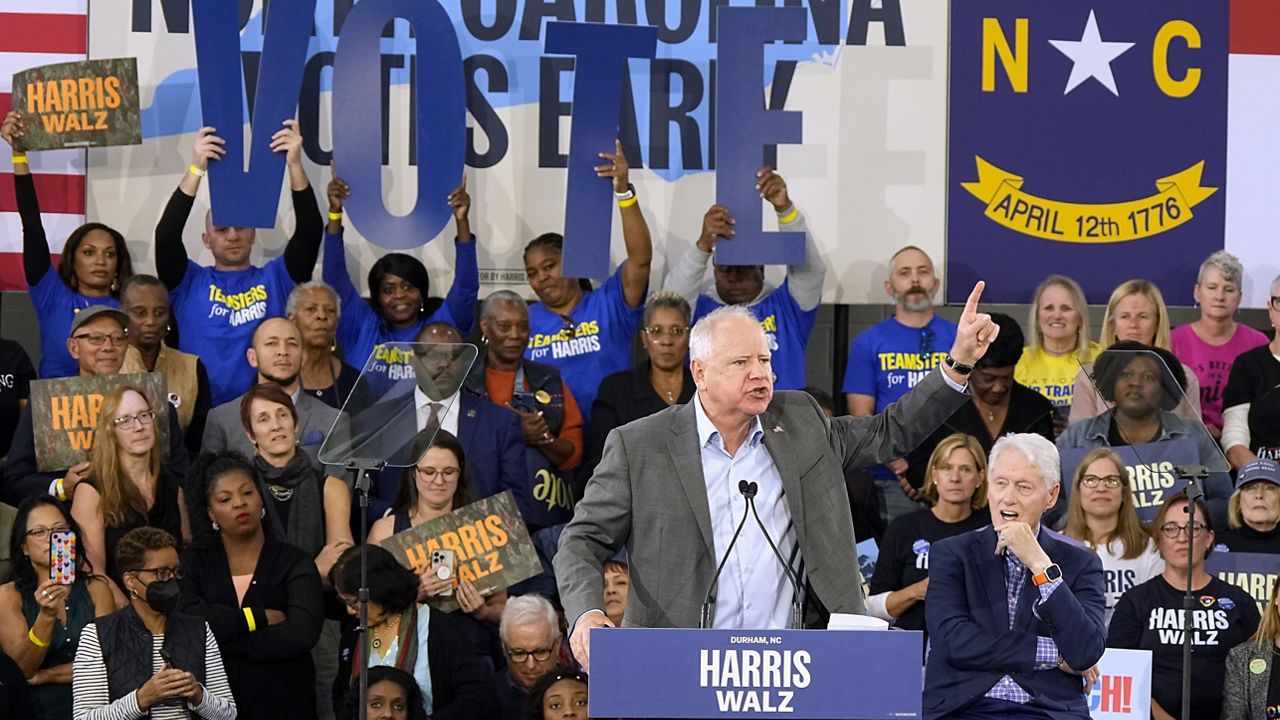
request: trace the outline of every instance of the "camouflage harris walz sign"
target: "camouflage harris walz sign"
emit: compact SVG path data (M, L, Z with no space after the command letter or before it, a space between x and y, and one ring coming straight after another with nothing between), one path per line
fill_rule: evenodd
M541 573L543 568L520 515L511 492L507 490L396 534L382 541L381 545L394 554L401 563L414 570L430 564L431 551L441 549L454 550L457 581L470 580L481 594L486 596ZM448 613L458 607L455 596L438 596L427 599L430 606Z
M41 473L64 470L88 459L102 406L106 395L114 388L125 385L135 385L143 390L157 414L155 422L156 442L162 448L168 448L169 415L170 409L166 380L163 374L154 372L83 377L70 377L33 381L31 385L31 405L37 467Z
M25 133L22 142L26 150L134 145L142 144L136 58L114 58L61 63L32 68L13 74L13 109L21 113L25 120Z

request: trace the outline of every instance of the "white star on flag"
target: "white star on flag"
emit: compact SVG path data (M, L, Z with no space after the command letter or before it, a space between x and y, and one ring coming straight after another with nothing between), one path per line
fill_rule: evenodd
M1118 92L1110 63L1133 46L1133 42L1102 41L1094 13L1091 9L1081 40L1049 40L1050 44L1069 58L1074 64L1063 94L1067 94L1090 78L1094 78L1117 97Z

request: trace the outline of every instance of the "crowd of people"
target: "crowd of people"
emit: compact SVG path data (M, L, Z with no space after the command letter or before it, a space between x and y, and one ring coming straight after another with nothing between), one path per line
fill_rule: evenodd
M1280 553L1280 341L1236 321L1244 269L1225 251L1204 260L1193 292L1200 318L1172 330L1161 289L1139 278L1115 288L1095 340L1080 284L1055 274L1036 288L1025 323L1007 315L975 316L976 294L959 326L934 311L940 278L927 252L907 246L888 259L892 316L855 338L843 376L846 419L823 391L806 387L805 355L827 269L782 176L765 166L750 181L784 229L806 233L806 257L774 288L760 266L711 265L716 245L735 235L729 210L711 206L696 241L673 261L660 289L651 285L652 241L620 144L596 171L614 189L627 254L602 284L562 276L563 237L551 231L532 238L522 253L533 303L506 289L481 298L467 178L446 198L455 223L453 283L439 299L424 263L402 252L382 255L359 287L348 272L342 201L354 190L336 174L326 184L327 225L303 165L297 122L287 121L271 142L285 158L296 227L281 257L253 265L254 229L202 223L212 266L188 258L185 225L207 168L225 155L217 129L200 129L186 170L155 230L155 276L139 272L119 231L91 222L70 234L55 268L23 142L23 116L9 112L0 133L14 154L14 190L22 221L24 271L41 330L39 372L16 343L0 339L0 361L16 381L0 393L0 501L13 507L8 584L0 585L0 662L24 676L33 718L355 717L358 668L369 664L369 718L586 718L587 626L694 626L703 587L653 588L653 548L683 547L671 525L686 521L694 578L707 569L700 548L728 543L718 516L737 517L742 499L709 478L703 508L658 519L648 515L701 463L724 473L754 462L779 477L757 500L792 565L762 580L736 564L719 580L722 599L713 613L717 627L784 619L794 599L808 626L827 611L864 612L926 635L926 706L980 714L1038 693L1079 692L1102 645L1153 651L1153 717L1180 717L1182 602L1188 575L1201 602L1193 627L1216 630L1194 653L1194 717L1258 718L1280 706L1280 684L1254 669L1280 652L1277 597L1260 616L1250 595L1204 571L1210 552ZM542 576L483 595L472 582L405 567L379 542L502 491L510 491L545 566ZM1063 555L1059 572L1103 579L1060 592L1053 577L1038 585L1037 621L1056 616L1082 632L1055 645L1062 654L1030 688L1001 671L1014 648L979 647L983 625L962 616L970 544L1009 549L1008 581L1049 570L1033 539ZM480 354L456 382L420 383L389 425L412 463L374 478L367 514L341 468L322 463L326 440L394 379L423 373L432 360L383 352L389 342L455 347L476 339ZM106 392L84 461L52 471L39 465L31 380L138 373L163 375L166 397L131 382ZM1202 503L1178 494L1143 509L1124 452L1157 454L1176 445L1208 469ZM796 535L783 501L791 475L847 497L848 517L807 518L818 530ZM718 423L737 406L715 393L740 372L758 405L735 435ZM51 580L51 538L74 531L75 581ZM663 413L671 434L696 437L702 450L685 461L641 420ZM361 530L368 530L368 623L357 628ZM875 539L880 557L864 589L854 544ZM791 596L791 575L823 589L824 608ZM752 343L759 333L764 349L726 358L720 337ZM741 600L748 584L764 582L772 599L760 610ZM637 510L625 519L605 499L622 487ZM836 435L874 430L877 440L853 447ZM1280 277L1272 283L1269 319L1280 323ZM442 613L429 600L450 594L458 609ZM802 390L776 409L771 390ZM588 593L582 574L595 573L603 594ZM976 346L972 364L948 349ZM949 662L969 669L935 681ZM618 542L589 544L591 531ZM933 400L951 385L955 402Z

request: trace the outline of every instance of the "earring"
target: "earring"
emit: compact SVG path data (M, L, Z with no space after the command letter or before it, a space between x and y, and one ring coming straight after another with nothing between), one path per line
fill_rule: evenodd
M265 520L266 514L265 506L261 511L261 518Z
M489 340L486 335L482 334L481 339L482 344L487 345L489 344Z
M220 528L219 524L215 521L211 521L212 528L215 532L220 530Z
M138 599L138 594L133 589L129 589L131 590L129 591L131 599Z
M118 289L118 275L113 276L112 283L110 287L111 292L116 292Z
M172 326L170 325L166 325L166 329L165 330L166 334L171 333L172 331Z

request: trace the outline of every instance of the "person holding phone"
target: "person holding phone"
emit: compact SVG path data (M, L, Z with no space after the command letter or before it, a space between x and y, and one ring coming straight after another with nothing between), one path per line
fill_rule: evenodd
M126 533L120 540L115 553L130 602L122 609L85 626L73 665L73 717L77 720L108 720L148 716L153 720L171 720L199 717L209 720L233 720L238 716L217 642L206 620L175 612L180 600L179 580L182 575L175 539L159 527L139 527Z
M82 629L96 617L102 617L116 611L108 584L95 575L83 550L77 525L60 503L48 495L27 499L19 508L10 537L10 556L13 560L8 582L0 586L0 646L18 665L31 688L36 708L35 720L69 718L72 706L72 665ZM59 536L66 538L57 545L70 551L73 573L61 573L61 584L53 576L53 539Z

